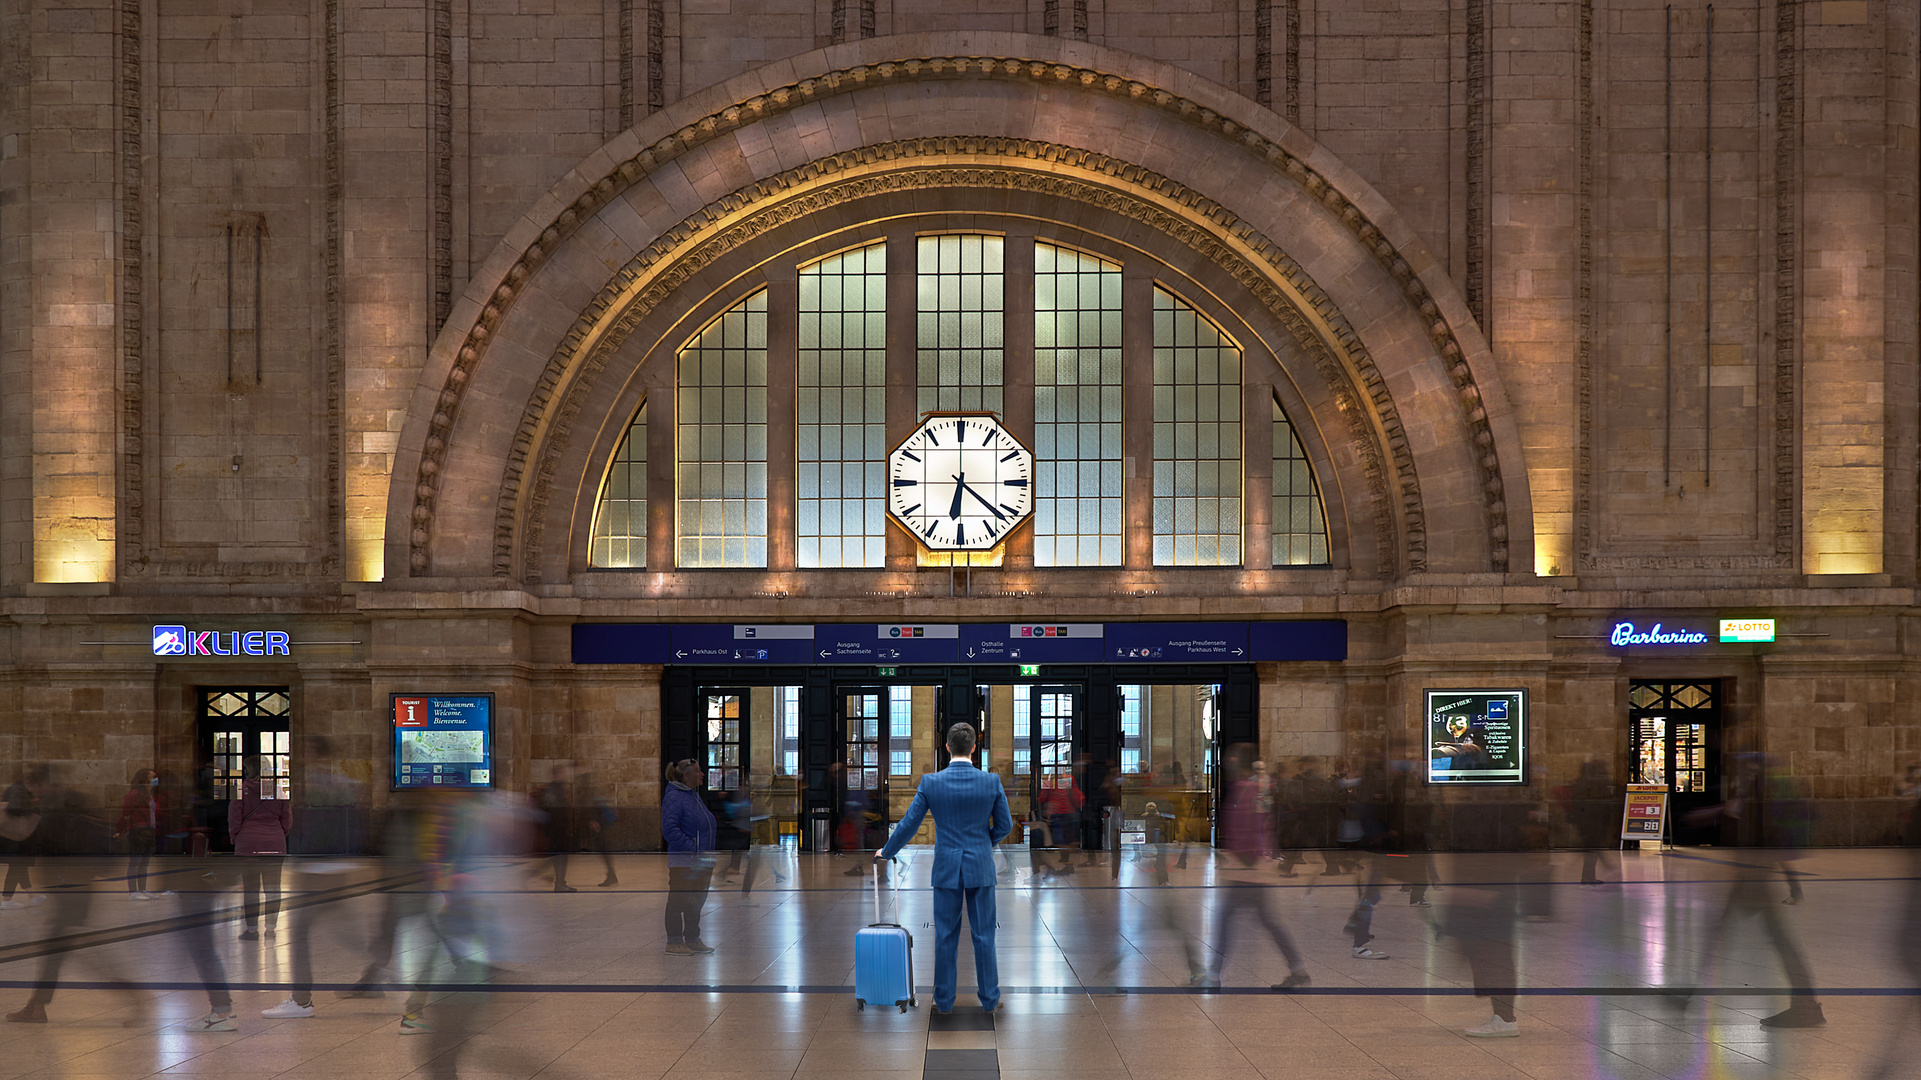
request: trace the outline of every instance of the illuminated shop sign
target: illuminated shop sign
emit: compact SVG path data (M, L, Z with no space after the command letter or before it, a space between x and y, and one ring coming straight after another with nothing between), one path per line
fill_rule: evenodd
M1775 638L1775 619L1723 619L1719 621L1719 638L1720 642L1760 643L1773 642Z
M191 630L183 625L155 625L152 629L152 656L289 656L290 635L283 631L213 631Z
M1610 644L1616 646L1701 644L1710 641L1706 632L1684 627L1667 627L1658 622L1643 630L1632 622L1623 621L1615 624L1610 635Z
M1614 624L1609 635L1610 644L1617 647L1636 646L1668 646L1705 644L1716 641L1723 643L1770 643L1775 641L1775 620L1766 618L1718 619L1718 632L1711 636L1709 631L1688 625L1670 625L1660 622L1644 627L1634 622L1622 620Z

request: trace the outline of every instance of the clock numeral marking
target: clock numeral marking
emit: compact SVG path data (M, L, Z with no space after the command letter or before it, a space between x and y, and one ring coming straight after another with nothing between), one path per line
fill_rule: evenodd
M1005 462L1017 458L1020 454L1020 450L1014 450L1000 458L1000 462Z
M965 525L964 522L957 522L956 529L956 544L966 545Z
M991 538L998 536L998 531L992 522L987 522L984 526L987 532L988 537Z
M1002 481L1005 486L1018 487L1024 488L1028 486L1029 482L1026 478L1019 478L1017 479L1009 479Z
M893 480L893 486L897 488L917 486L918 480L897 478Z
M921 458L906 449L902 449L900 452L902 456L917 462L921 461Z
M932 428L928 428L925 433L928 443L934 446L940 446L939 441Z
M964 420L955 422L955 427L957 442L964 444L966 423Z
M917 503L912 506L905 509L899 512L901 516L910 516L921 508L921 504Z
M1004 503L1001 505L1001 509L1010 515L1018 515L1019 511L1014 508Z

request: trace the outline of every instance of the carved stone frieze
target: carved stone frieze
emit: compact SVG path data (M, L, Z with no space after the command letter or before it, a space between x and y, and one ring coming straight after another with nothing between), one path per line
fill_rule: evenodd
M1155 108L1232 142L1295 182L1349 230L1395 280L1409 304L1420 312L1455 389L1477 453L1493 569L1508 568L1507 519L1498 454L1470 365L1455 333L1408 262L1372 221L1317 171L1273 141L1206 106L1144 83L1082 67L1021 58L952 56L910 59L858 66L803 79L754 96L688 124L621 162L559 211L510 268L459 345L436 404L415 479L408 564L414 575L431 572L432 533L441 467L466 387L496 330L531 275L574 230L620 192L667 161L726 134L809 103L871 87L938 80L989 78L1074 86ZM1410 546L1418 538L1424 562L1424 531L1409 523ZM1111 167L1115 175L1143 169L1117 161ZM1387 401L1385 391L1369 389L1376 410ZM1398 458L1409 452L1389 438L1391 453ZM1309 294L1317 305L1327 300L1316 287ZM1208 202L1206 213L1226 213Z

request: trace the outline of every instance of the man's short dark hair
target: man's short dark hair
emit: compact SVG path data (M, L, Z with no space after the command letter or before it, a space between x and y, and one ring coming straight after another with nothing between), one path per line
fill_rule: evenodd
M976 735L972 726L965 722L953 724L947 733L946 744L951 756L967 756L972 754L976 746Z

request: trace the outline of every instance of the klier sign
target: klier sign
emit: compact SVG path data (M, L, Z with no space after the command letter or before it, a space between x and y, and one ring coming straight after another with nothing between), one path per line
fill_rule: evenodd
M189 630L185 625L155 625L152 629L152 656L289 656L290 635L283 631L209 631Z

